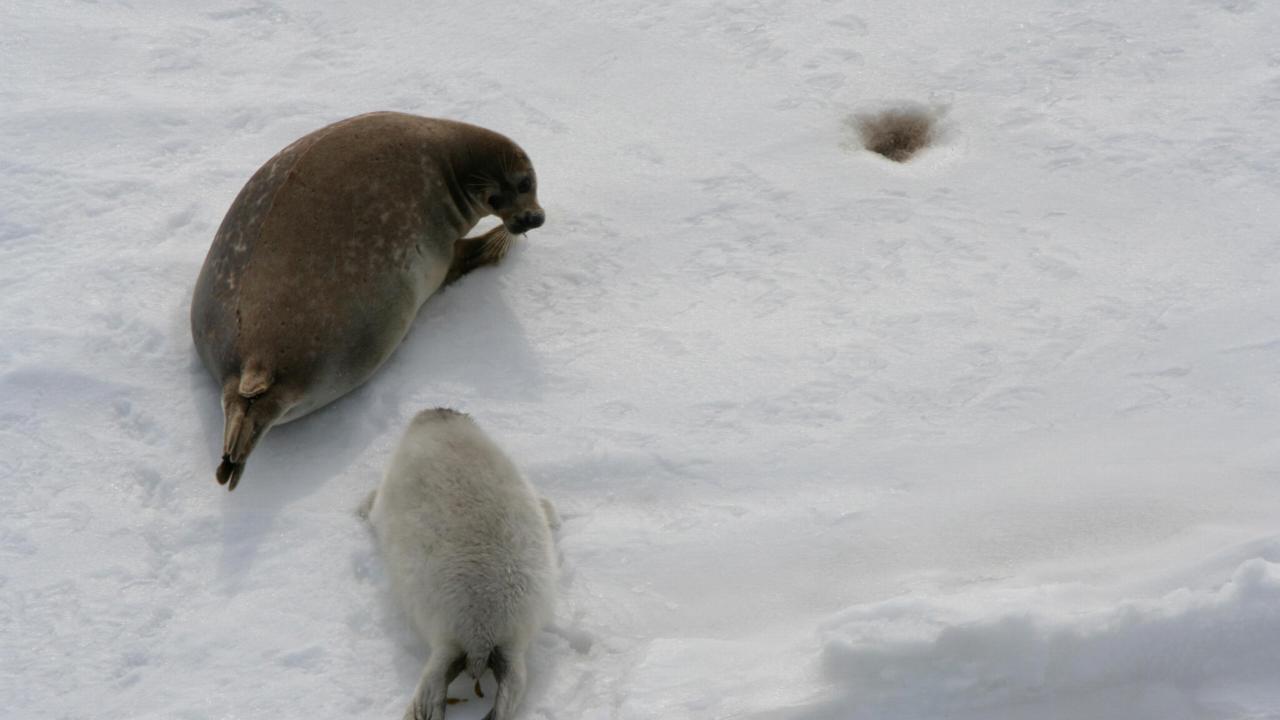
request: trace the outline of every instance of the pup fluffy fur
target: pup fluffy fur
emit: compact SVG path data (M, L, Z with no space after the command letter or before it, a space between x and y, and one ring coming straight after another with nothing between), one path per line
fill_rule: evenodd
M467 415L444 409L426 410L414 418L400 443L383 482L363 507L382 548L395 593L417 631L430 646L430 655L405 720L443 720L449 683L465 669L476 679L491 669L498 684L494 707L485 720L511 720L526 685L526 652L534 636L551 619L556 581L551 528L556 519L550 505L540 498L511 462Z

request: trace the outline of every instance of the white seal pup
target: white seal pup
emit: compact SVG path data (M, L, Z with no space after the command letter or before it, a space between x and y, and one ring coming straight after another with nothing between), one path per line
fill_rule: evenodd
M511 720L525 690L527 650L536 633L552 619L556 573L551 527L558 522L549 503L541 499L503 452L467 415L444 408L422 411L412 421L398 447L382 483L361 508L373 528L383 552L394 592L418 633L430 645L430 655L412 701L404 716L408 720L443 720L449 683L465 669L477 680L489 669L498 685L494 706L485 720Z
M359 116L319 129L284 148L253 175L227 211L196 283L191 306L192 334L199 356L220 387L225 419L222 459L216 480L234 490L257 442L271 427L309 414L361 385L385 362L406 335L423 303L444 285L481 266L498 262L511 246L511 236L541 226L545 216L537 200L536 176L527 154L511 140L493 131L454 121L383 112ZM464 237L482 217L496 214L504 224L477 239Z

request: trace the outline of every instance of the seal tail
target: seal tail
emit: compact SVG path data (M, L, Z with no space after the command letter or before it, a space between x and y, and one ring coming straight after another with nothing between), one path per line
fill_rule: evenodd
M270 387L273 380L270 373L256 365L250 365L241 372L237 392L240 397L248 399L254 398L266 392Z
M288 409L292 403L286 400L278 389L273 390L270 376L263 372L249 369L239 377L230 377L223 387L223 403L225 419L222 461L215 472L218 484L227 485L229 491L235 489L243 473L247 459L259 440Z

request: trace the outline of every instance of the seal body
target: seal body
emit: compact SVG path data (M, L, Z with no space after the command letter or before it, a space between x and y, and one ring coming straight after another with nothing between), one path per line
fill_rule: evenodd
M438 408L417 414L397 449L382 484L366 504L367 516L380 543L395 593L416 630L430 646L430 655L406 718L442 720L448 684L465 668L477 679L489 668L499 685L494 707L486 720L510 720L526 687L525 654L535 634L551 619L556 575L551 527L556 520L549 504L540 499L506 456L467 415Z
M222 388L225 425L223 460L216 477L234 490L254 445L272 425L297 419L335 400L367 380L402 341L423 302L446 283L481 265L497 262L509 248L512 235L541 225L544 217L536 198L536 179L528 156L503 135L464 123L396 113L374 113L341 121L305 136L282 150L252 176L230 207L214 239L195 287L191 311L192 333L200 358ZM464 238L482 216L497 214L504 224L479 238Z

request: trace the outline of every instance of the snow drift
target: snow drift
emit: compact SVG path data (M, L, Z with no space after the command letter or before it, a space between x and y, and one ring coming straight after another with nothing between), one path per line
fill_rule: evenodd
M1034 712L1044 713L1045 702L1080 703L1120 687L1177 688L1186 712L1194 708L1194 692L1213 682L1231 678L1266 683L1280 676L1280 564L1257 557L1240 565L1228 582L1215 590L1195 591L1184 588L1156 599L1131 600L1107 607L1077 608L1064 598L1070 591L1048 587L1011 591L992 591L949 597L907 597L850 608L823 625L824 663L829 675L847 690L849 717L953 717L958 712L1041 704ZM1161 703L1144 708L1141 704L1114 708L1106 717L1167 717L1170 709Z

